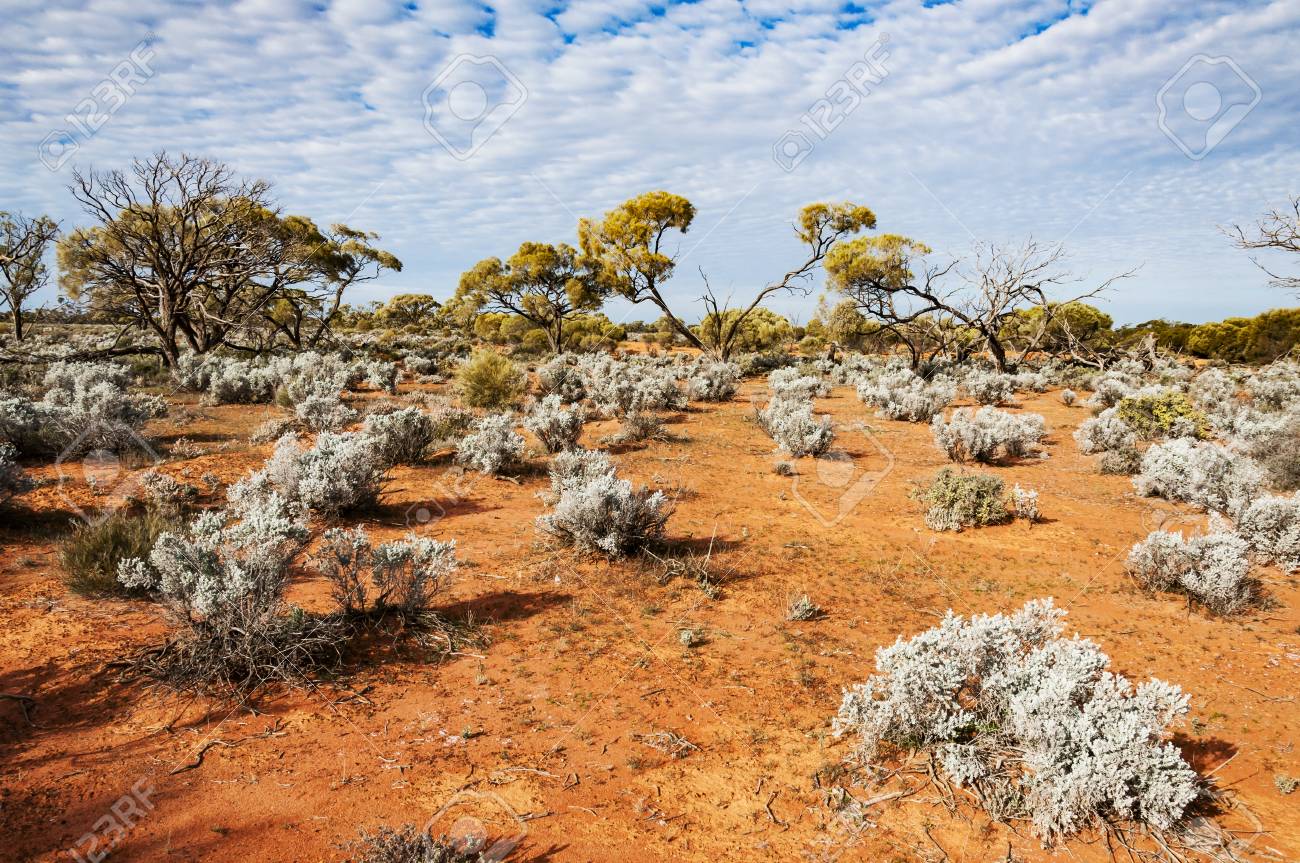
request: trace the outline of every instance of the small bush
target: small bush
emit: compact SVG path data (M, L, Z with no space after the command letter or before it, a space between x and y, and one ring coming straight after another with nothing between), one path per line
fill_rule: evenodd
M1039 494L1036 490L1022 488L1018 483L1013 488L1011 497L1012 511L1016 518L1023 519L1031 523L1036 522L1041 518L1038 502Z
M874 763L889 750L927 750L951 782L974 790L991 817L1001 820L1028 819L1043 842L1049 844L1110 819L1136 821L1155 831L1174 831L1201 790L1200 780L1168 737L1167 725L1188 711L1188 698L1178 687L1155 679L1134 687L1128 680L1109 671L1109 657L1087 638L1061 638L1063 613L1048 599L1031 602L1015 613L964 617L949 611L939 626L876 651L876 675L846 691L832 727L835 735L854 734L860 759Z
M648 412L634 411L624 416L620 422L618 433L606 438L603 442L617 444L635 443L647 440L656 439L660 440L669 438L663 421L658 415Z
M1251 603L1254 591L1249 575L1248 544L1240 535L1225 531L1217 531L1187 539L1176 533L1161 530L1153 532L1143 541L1134 546L1127 559L1128 569L1140 583L1152 590L1181 592L1218 614L1230 614L1241 610Z
M526 377L510 360L493 350L483 349L476 352L457 369L456 376L456 387L461 399L466 406L496 410L513 405L526 389Z
M1141 467L1142 454L1133 446L1116 449L1106 450L1099 460L1099 472L1104 475L1126 475L1130 476L1138 472Z
M514 418L509 412L485 416L475 424L474 431L463 438L457 448L456 458L458 462L484 474L497 474L519 463L524 451L525 441L514 429Z
M791 599L787 606L786 621L809 621L822 616L823 610L812 601L806 593Z
M159 513L136 514L120 509L101 521L80 526L60 545L60 559L67 586L77 594L94 597L117 596L145 596L147 591L128 589L117 580L120 561L147 557L160 535L171 528L170 522Z
M973 412L965 407L956 409L946 424L941 415L934 416L931 422L931 430L936 446L947 454L950 459L961 462L974 461L989 463L1001 457L1020 457L1030 452L1045 435L1045 424L1043 418L1036 414L1015 415L987 406Z
M317 432L327 431L334 432L340 431L357 420L357 413L342 402L337 394L312 393L295 406L295 415L308 431Z
M344 613L352 615L378 614L394 611L410 619L426 611L434 596L446 588L457 567L454 541L441 542L409 535L405 540L373 546L363 528L359 526L352 530L333 528L324 533L320 548L313 558L316 567L331 583L333 597Z
M1140 494L1191 503L1211 511L1233 514L1257 495L1263 479L1261 470L1248 459L1217 444L1205 442L1199 443L1186 438L1178 438L1165 443L1152 445L1142 457L1140 472L1132 481Z
M1133 449L1137 439L1136 433L1130 426L1111 411L1107 411L1098 416L1087 419L1078 428L1073 435L1081 453L1086 455L1115 450Z
M384 826L372 834L363 832L360 841L362 849L357 863L486 863L490 860L501 859L495 856L486 856L479 851L463 850L455 843L444 837L436 838L408 823L396 830Z
M566 355L561 354L556 356L538 368L537 375L539 388L544 395L556 395L565 403L576 403L586 398L586 392L582 377L575 363L571 363Z
M1014 382L1011 376L991 371L982 371L976 370L968 374L965 380L964 385L971 397L981 405L993 406L1009 402L1014 394Z
M287 500L299 502L311 510L328 514L375 504L383 487L389 465L384 459L381 447L371 436L358 432L336 434L322 431L310 449L304 449L293 436L287 435L279 440L273 453L263 469L232 487L230 494L234 499L255 498L273 489Z
M1300 417L1292 416L1251 441L1246 450L1264 472L1270 485L1281 491L1294 491L1300 488Z
M1117 404L1117 417L1133 429L1140 439L1149 440L1160 438L1179 437L1206 438L1209 432L1209 422L1205 414L1193 407L1191 402L1184 393L1173 390L1166 390L1159 394L1140 394L1124 398Z
M1061 391L1060 398L1063 404L1068 407L1073 406L1077 399L1077 394L1072 390L1067 388Z
M690 398L698 401L719 402L729 400L739 388L740 370L735 364L727 362L713 362L702 365L687 379L687 390Z
M1242 509L1237 519L1236 527L1238 532L1248 543L1252 552L1263 562L1272 563L1289 572L1300 571L1300 497L1264 496L1254 500Z
M769 373L767 380L774 401L799 401L810 402L813 398L829 396L831 389L829 383L817 375L804 374L801 368L783 368Z
M381 453L383 460L391 464L414 464L419 462L436 439L436 432L434 420L414 405L403 409L384 414L373 414L365 419L361 432L370 436Z
M820 421L813 418L811 403L785 398L773 398L766 407L759 411L757 417L758 424L780 447L796 458L807 455L817 456L827 452L834 440L834 433L829 416L822 417Z
M938 531L959 531L967 527L992 525L1006 522L1011 518L1006 505L1004 483L999 477L983 474L960 473L944 467L936 475L930 486L919 496L929 507L925 519L927 526Z
M857 387L857 393L862 402L879 407L878 416L890 419L914 422L928 422L955 398L957 389L953 382L945 378L938 378L928 383L923 379L907 370L900 370L882 374L874 380L862 381Z
M548 453L555 453L574 448L581 433L586 416L585 410L580 405L565 409L563 400L559 394L551 394L531 404L523 423L524 427L539 439Z
M650 492L647 488L634 489L629 481L618 479L606 455L599 452L576 451L559 455L551 467L552 489L555 501L553 511L538 518L537 522L540 528L565 542L583 549L602 552L611 557L621 557L638 551L660 539L673 507L661 491Z

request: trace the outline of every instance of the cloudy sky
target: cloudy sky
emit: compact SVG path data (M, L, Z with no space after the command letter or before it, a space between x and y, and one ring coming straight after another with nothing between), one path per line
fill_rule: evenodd
M407 0L255 0L199 3L128 0L0 2L0 208L48 212L68 227L84 221L66 188L73 168L115 168L159 148L208 155L272 182L285 211L377 231L406 265L404 273L366 286L354 303L406 291L448 296L462 271L486 255L507 256L522 240L575 241L576 220L601 213L638 192L661 188L689 197L698 208L670 295L694 318L702 268L713 285L744 296L800 259L789 221L803 203L847 199L872 207L882 230L907 234L950 256L966 254L974 242L1064 241L1084 282L1141 266L1104 304L1121 323L1162 316L1197 322L1291 304L1217 228L1253 218L1297 191L1296 121L1300 102L1300 0L1237 2L1158 0L884 0L705 0L648 4L634 0ZM776 309L806 321L815 298L774 302Z

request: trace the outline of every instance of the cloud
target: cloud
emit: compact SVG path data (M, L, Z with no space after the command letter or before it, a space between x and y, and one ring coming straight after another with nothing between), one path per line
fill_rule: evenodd
M158 148L201 152L273 181L286 211L376 230L407 265L402 274L365 286L354 302L405 291L449 294L459 274L483 256L508 254L523 239L573 240L576 217L597 215L638 192L662 187L688 196L700 209L670 294L689 311L702 286L696 268L739 297L784 271L800 254L789 221L807 201L848 198L873 207L884 230L906 233L954 255L978 241L1066 240L1079 275L1092 280L1143 265L1109 300L1109 311L1126 322L1162 315L1197 320L1249 313L1287 302L1216 226L1248 220L1295 190L1294 118L1300 103L1300 62L1294 55L1300 8L1288 2L1170 4L1153 0L968 0L952 3L699 0L693 3L374 0L184 3L91 1L12 5L0 34L0 207L49 212L69 227L83 220L66 188L73 166L119 167ZM1156 126L1156 92L1199 53L1232 56L1262 91L1261 102L1202 161L1189 160ZM525 104L466 162L451 157L425 129L422 93L461 54L493 57L528 89ZM154 74L115 111L96 87L149 36ZM841 82L886 35L888 77L854 100ZM812 150L789 174L773 160L773 145L787 133L800 134ZM78 148L57 171L46 170L37 147L62 130ZM775 308L806 320L816 297L782 299Z

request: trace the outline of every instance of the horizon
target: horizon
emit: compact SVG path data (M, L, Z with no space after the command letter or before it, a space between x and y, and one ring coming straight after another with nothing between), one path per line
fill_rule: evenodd
M875 210L879 232L906 234L954 257L978 242L1063 241L1084 288L1136 267L1138 274L1092 302L1122 325L1159 318L1190 323L1249 316L1296 303L1219 230L1233 223L1250 224L1292 194L1297 158L1290 144L1300 62L1288 48L1300 28L1300 6L1280 2L1216 3L1168 10L1149 2L903 3L570 3L546 8L510 3L157 3L126 10L81 2L12 9L2 36L8 58L0 75L1 209L53 215L65 229L87 223L66 187L73 169L119 170L161 148L229 162L242 176L269 180L284 212L374 231L406 267L346 296L352 306L406 292L449 298L461 273L486 256L508 257L524 240L576 243L576 224L652 188L683 194L699 209L666 296L682 318L699 318L700 267L713 285L740 300L796 263L801 251L788 226L801 205L818 200L850 200ZM806 324L821 290L821 278L808 297L773 297L769 309ZM658 318L657 309L616 300L603 310L615 321ZM109 98L101 84L116 75L131 88L126 99ZM57 292L55 279L35 304L50 304Z

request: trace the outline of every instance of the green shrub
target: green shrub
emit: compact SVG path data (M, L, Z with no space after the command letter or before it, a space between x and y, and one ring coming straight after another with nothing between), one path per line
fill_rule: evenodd
M1136 432L1141 440L1150 440L1175 436L1192 436L1202 440L1208 436L1210 424L1205 414L1195 408L1184 393L1170 390L1157 395L1142 395L1126 397L1120 401L1117 407L1117 415Z
M173 526L165 517L153 512L138 514L119 510L102 521L78 527L61 545L60 556L67 586L74 592L86 596L142 596L145 592L126 588L117 579L119 561L131 558L147 558L158 536Z
M937 473L930 487L920 494L919 498L929 505L925 520L930 529L959 531L966 527L1005 523L1010 517L1005 498L1004 484L1001 479L991 475L960 472L945 467Z
M526 377L509 359L490 349L484 349L476 352L457 369L456 376L457 391L466 406L490 409L497 409L509 406L516 402L526 389Z

